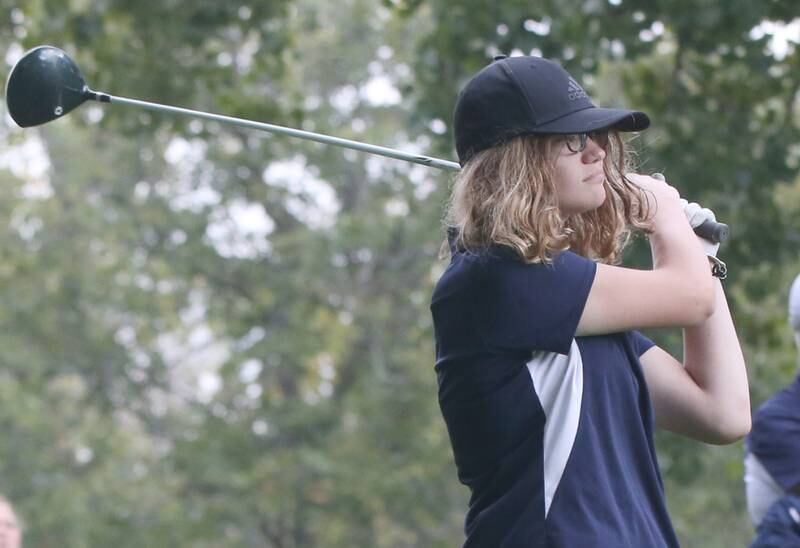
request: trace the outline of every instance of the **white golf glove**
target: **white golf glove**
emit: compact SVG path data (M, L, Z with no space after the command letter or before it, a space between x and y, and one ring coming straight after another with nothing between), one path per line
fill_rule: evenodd
M683 198L680 201L687 219L693 229L710 220L716 222L715 214L710 209L701 207L700 205L694 202L690 203ZM712 275L722 280L726 279L728 270L726 264L718 258L716 256L720 244L708 240L698 236L698 238L712 266ZM664 174L658 173L654 173L651 177L661 180L665 180Z
M716 218L714 212L708 208L704 208L697 203L681 199L680 202L687 219L693 229L701 225L708 220L716 222ZM698 237L707 255L715 258L720 245L721 244L712 242L702 237Z

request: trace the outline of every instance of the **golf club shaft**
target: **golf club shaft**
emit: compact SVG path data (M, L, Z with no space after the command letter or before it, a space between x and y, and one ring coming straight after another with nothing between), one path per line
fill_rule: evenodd
M106 93L87 90L87 97L100 102L122 104L158 111L190 116L238 126L342 147L449 171L460 171L460 165L455 162L421 155L413 154L389 148L297 129L200 111L111 95ZM727 240L729 228L723 223L708 221L694 229L696 235L717 243Z
M365 152L445 170L456 171L460 170L460 165L455 162L401 151L389 148L341 138L270 124L183 108L116 96L100 92L94 92L96 100L103 102L131 105L157 111L180 114L258 130L304 139Z

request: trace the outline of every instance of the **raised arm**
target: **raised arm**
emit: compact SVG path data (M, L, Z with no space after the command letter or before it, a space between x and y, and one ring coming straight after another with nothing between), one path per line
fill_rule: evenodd
M725 444L738 440L750 430L751 416L748 383L743 356L721 283L715 281L717 296L714 312L707 320L695 326L684 329L684 365L680 363L662 349L653 347L643 354L640 359L654 406L657 426L712 444Z
M652 202L652 232L650 239L653 261L653 270L639 270L599 264L577 331L577 335L596 335L652 327L682 327L699 324L708 318L714 309L714 287L708 260L683 211L677 191L665 182L642 175L629 175L629 179L647 191Z

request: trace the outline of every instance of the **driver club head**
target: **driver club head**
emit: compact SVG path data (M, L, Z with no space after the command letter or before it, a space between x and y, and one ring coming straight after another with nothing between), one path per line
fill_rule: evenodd
M79 106L91 97L91 93L77 65L63 50L47 45L37 47L25 53L13 67L6 82L6 100L9 113L14 121L22 128L40 125L61 117Z

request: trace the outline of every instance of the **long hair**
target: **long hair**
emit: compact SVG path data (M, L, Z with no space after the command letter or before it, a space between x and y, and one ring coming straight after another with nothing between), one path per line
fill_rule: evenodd
M618 263L629 238L631 228L646 230L649 213L643 191L625 178L625 173L629 171L632 155L617 132L611 132L604 162L606 199L599 208L566 218L559 210L554 177L556 157L562 142L558 136L520 136L481 152L467 162L456 177L445 220L450 230L455 232L455 246L472 252L494 244L510 247L526 263L550 262L554 254L569 249L581 255L606 263Z

